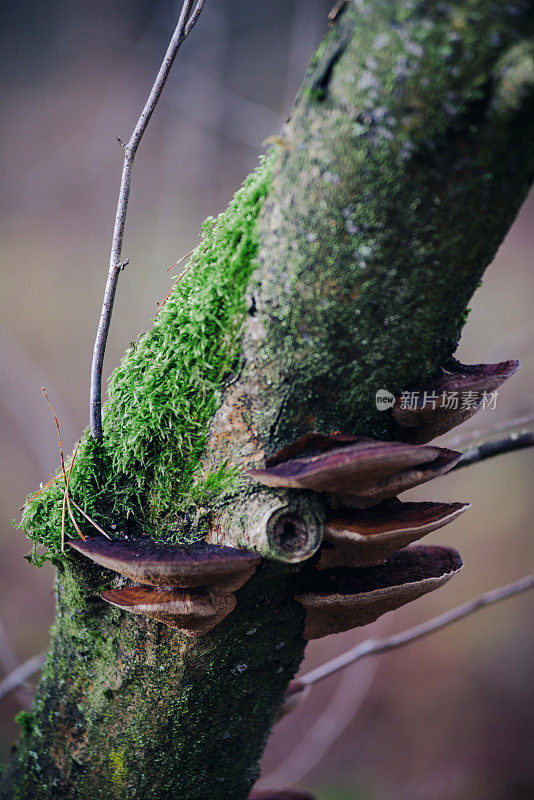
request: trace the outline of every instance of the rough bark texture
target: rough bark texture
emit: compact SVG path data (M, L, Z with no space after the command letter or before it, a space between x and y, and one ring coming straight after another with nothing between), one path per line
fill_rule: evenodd
M260 221L260 264L249 287L250 308L243 340L240 372L226 391L211 426L204 467L217 467L225 459L240 467L261 462L263 456L310 429L403 438L392 418L373 407L376 389L402 390L407 384L429 378L454 352L470 297L519 208L534 174L534 76L532 3L479 0L459 3L351 1L316 53L285 133ZM238 593L238 608L210 634L193 641L168 628L101 605L97 591L109 585L109 573L69 557L57 573L58 606L51 649L31 715L22 715L23 738L3 781L2 797L22 800L124 798L199 800L245 800L258 774L258 763L283 694L303 655L303 610L292 598L304 567L264 560L256 575ZM243 500L257 489L244 477L226 504L225 514L241 509L225 535L239 539L247 523Z

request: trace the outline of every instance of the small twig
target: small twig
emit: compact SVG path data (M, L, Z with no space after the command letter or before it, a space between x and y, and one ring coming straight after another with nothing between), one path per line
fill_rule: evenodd
M70 498L70 501L74 506L91 525L107 538L112 539L107 532L100 526L75 502L73 498ZM55 476L52 480L56 483L65 495L65 491ZM80 533L81 537L85 540L85 537Z
M494 441L485 442L477 446L471 447L465 450L462 454L461 460L453 467L451 471L456 470L498 455L534 446L534 433L530 431L521 433L513 432L507 437Z
M147 100L128 143L124 145L124 159L112 241L109 270L105 290L103 303L94 346L91 373L90 402L90 426L91 434L94 439L100 440L103 436L101 409L102 379L103 362L118 279L122 267L121 258L133 163L140 142L160 97L178 50L193 28L205 4L205 0L198 0L193 10L193 0L184 0L177 25Z
M33 656L18 666L3 679L0 683L0 701L29 678L41 669L46 657L44 653Z
M291 682L287 692L294 691L316 683L338 672L362 658L396 649L441 629L460 619L466 617L480 609L534 588L534 573L516 581L488 592L483 595L428 621L400 633L377 640L366 640L350 650Z

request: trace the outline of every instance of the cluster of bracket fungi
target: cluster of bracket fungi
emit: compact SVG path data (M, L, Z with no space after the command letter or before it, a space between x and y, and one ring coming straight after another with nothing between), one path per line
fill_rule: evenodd
M415 404L407 409L397 400L391 413L403 431L403 441L379 441L356 435L308 433L266 460L264 468L247 470L250 479L276 490L307 490L321 495L326 501L327 512L320 538L314 532L306 549L306 522L295 513L288 516L291 529L300 535L298 555L282 560L307 561L318 550L311 573L295 598L306 610L304 637L312 639L362 626L444 584L463 566L459 554L450 547L413 545L425 535L451 522L470 506L464 503L401 502L396 495L449 471L460 459L462 454L426 443L469 418L480 408L484 394L495 390L518 369L516 360L497 364L464 366L455 362L453 371L443 369L439 378L427 386L411 387L415 394L442 396L449 392L467 392L476 399L466 407L450 408L443 404ZM165 623L192 637L202 636L222 621L236 607L236 592L252 576L262 557L261 548L243 549L207 543L185 546L165 544L148 539L112 540L94 537L69 543L80 553L134 583L102 592L101 598L114 606Z

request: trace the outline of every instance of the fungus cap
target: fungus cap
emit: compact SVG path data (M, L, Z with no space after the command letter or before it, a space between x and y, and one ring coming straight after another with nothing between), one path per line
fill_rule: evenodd
M402 438L411 443L422 444L445 433L454 427L463 423L480 410L487 395L494 391L516 372L519 367L519 360L510 360L494 364L463 365L457 362L452 370L441 369L440 375L430 383L413 386L407 390L412 401L405 405L402 397L398 397L393 405L392 414L397 424L403 428Z
M260 560L260 555L235 548L204 544L181 546L156 542L147 538L132 540L107 540L101 537L88 537L84 540L77 540L68 542L74 549L95 562L136 582L157 586L171 586L188 587L209 586L212 591L233 592L242 586L254 572Z
M146 616L178 629L190 637L198 637L208 632L232 612L236 605L236 598L234 594L222 595L215 595L204 591L179 589L175 587L129 586L101 592L101 597L108 603L129 612Z
M445 584L462 567L462 561L456 550L447 547L414 545L394 554L382 565L355 569L341 568L317 572L308 585L295 598L306 609L305 638L314 639L369 624L385 614Z
M433 531L450 523L470 507L469 503L443 503L425 502L403 503L395 497L369 509L349 509L343 514L325 521L323 543L317 568L321 570L339 566L360 567L378 564L384 561L394 552L403 548Z
M373 505L400 492L436 477L454 466L462 456L457 452L433 446L420 446L399 442L388 442L355 436L307 434L267 460L265 468L248 470L248 475L266 486L307 489L328 493L341 498L346 504L361 507Z

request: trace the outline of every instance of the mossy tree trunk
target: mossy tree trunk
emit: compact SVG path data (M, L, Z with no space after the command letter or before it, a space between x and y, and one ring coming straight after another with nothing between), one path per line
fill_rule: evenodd
M433 376L454 352L470 298L518 210L534 175L534 90L533 3L480 0L451 3L375 0L356 0L349 3L315 55L276 154L261 169L271 173L256 231L259 238L258 266L246 288L248 309L235 378L227 385L210 422L202 468L207 473L225 461L240 468L260 463L264 456L307 431L359 433L385 438L403 438L391 417L374 408L376 389L395 391ZM109 585L109 573L68 556L57 570L57 612L50 651L31 714L23 716L23 736L3 779L2 798L45 799L143 798L147 800L245 800L257 776L260 757L287 685L302 660L304 612L292 597L303 568L265 558L252 579L238 592L238 608L208 635L194 641L167 627L104 606L97 593ZM246 526L246 501L257 489L243 477L224 498L226 514L243 507L240 525Z

